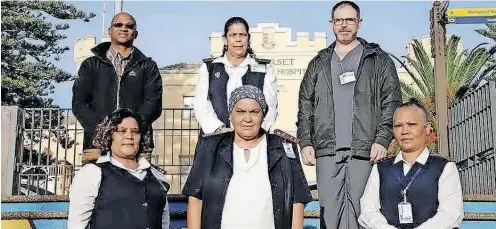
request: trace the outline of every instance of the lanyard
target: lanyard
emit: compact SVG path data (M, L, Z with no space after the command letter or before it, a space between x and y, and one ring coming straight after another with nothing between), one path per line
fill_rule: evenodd
M410 180L407 185L402 191L401 189L401 193L403 196L403 202L407 202L406 195L406 193L408 189L416 178L422 169L420 166L416 171L415 173ZM402 180L398 174L397 173L397 178L400 182L400 184ZM402 167L401 170L403 169Z

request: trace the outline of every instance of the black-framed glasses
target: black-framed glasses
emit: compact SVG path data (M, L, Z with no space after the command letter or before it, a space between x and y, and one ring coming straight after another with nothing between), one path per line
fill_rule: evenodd
M335 25L343 25L341 24L346 23L348 25L354 25L358 23L361 19L355 18L335 18L330 21L331 22Z
M135 24L131 23L116 22L111 25L114 27L119 28L123 28L124 26L128 29L135 29Z

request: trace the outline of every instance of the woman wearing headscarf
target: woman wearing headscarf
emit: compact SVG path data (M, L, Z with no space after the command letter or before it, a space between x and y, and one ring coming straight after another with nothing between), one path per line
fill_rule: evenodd
M139 155L150 147L150 140L145 134L146 127L140 125L141 121L138 115L129 109L118 109L105 118L97 127L96 134L92 144L100 147L101 152L106 155L100 157L93 163L84 165L76 174L70 189L70 198L68 222L68 229L83 229L87 228L96 229L110 228L129 229L143 228L156 229L162 229L169 228L169 214L167 200L167 193L169 186L163 173L154 167L144 158Z
M192 168L182 193L189 197L187 217L188 229L234 229L238 228L249 229L294 229L303 228L303 214L304 204L311 201L311 197L298 155L296 144L276 135L266 133L261 127L263 120L269 109L262 92L256 86L246 85L234 90L231 95L228 107L234 131L205 137L197 148Z
M257 59L250 45L250 39L249 26L246 20L240 17L232 17L225 23L223 35L224 45L222 55L219 57L204 59L200 68L195 91L194 104L194 108L195 116L201 127L202 133L207 134L221 133L233 129L229 120L229 114L227 105L231 92L235 89L243 85L251 85L260 89L263 93L268 106L270 108L262 124L262 128L268 132L276 120L278 108L276 73L275 69L268 59Z

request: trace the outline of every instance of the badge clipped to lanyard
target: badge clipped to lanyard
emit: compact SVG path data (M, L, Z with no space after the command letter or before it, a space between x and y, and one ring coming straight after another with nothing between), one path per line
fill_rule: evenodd
M410 186L413 182L421 170L421 168L419 168L409 182L405 188L406 189L401 190L401 194L403 195L403 201L398 204L399 222L401 224L408 224L413 223L413 218L412 207L410 203L408 202L407 197L407 191Z
M286 154L288 157L293 159L297 157L296 156L293 149L292 144L291 142L285 141L283 143L283 147L286 153Z
M356 81L355 74L353 71L348 71L350 72L344 72L343 74L339 75L339 77L341 85L342 85L352 82Z

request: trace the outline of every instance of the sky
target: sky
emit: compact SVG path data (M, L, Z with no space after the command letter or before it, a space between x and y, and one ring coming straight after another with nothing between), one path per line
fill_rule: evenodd
M246 19L251 27L255 27L257 23L268 22L278 22L280 27L291 27L294 40L297 32L309 32L312 40L313 32L326 32L328 39L328 45L334 41L334 35L329 27L330 12L336 1L297 2L279 1L270 2L254 1L249 2L229 1L172 2L168 1L123 1L123 11L131 13L137 20L139 36L135 42L135 46L148 56L152 57L160 67L182 62L197 62L210 55L209 36L211 32L222 32L225 21L233 16L240 16ZM378 43L384 50L398 56L406 55L406 46L412 39L429 35L429 10L432 6L432 1L356 1L361 9L362 25L359 31L358 35L370 42ZM71 73L76 75L76 64L73 59L73 47L76 40L90 34L97 36L97 41L101 41L102 31L102 19L103 1L71 1L78 9L97 14L88 23L80 20L66 21L52 21L62 23L68 23L71 27L62 33L68 37L59 43L68 46L70 50L60 56L61 60L53 63L57 66ZM462 37L465 49L470 49L483 42L495 45L493 41L478 34L473 30L487 27L483 24L469 25L463 25L449 24L447 28L447 33ZM72 87L73 81L55 84L55 93L51 95L55 104L63 108L71 108ZM451 1L449 8L496 7L496 1ZM110 1L106 3L107 9L104 32L106 32L112 18L114 3Z

